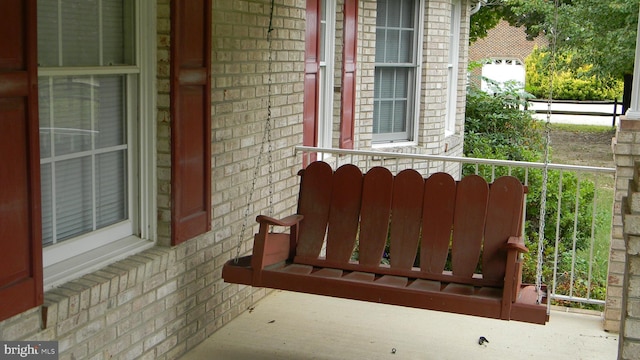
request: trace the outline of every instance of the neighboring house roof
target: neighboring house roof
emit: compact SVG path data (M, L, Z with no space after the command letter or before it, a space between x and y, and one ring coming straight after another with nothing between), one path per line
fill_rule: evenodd
M536 45L540 47L546 46L547 42L543 36L538 37L533 40L527 40L524 27L511 26L506 20L501 20L495 28L489 30L486 37L479 39L470 45L469 50L469 62L480 61L486 59L517 59L524 63L527 56L532 52ZM481 69L474 69L472 78L475 83L481 74Z
M506 21L502 20L496 27L488 31L487 36L476 41L470 45L469 52L469 61L477 61L488 58L511 58L518 59L524 62L525 58L530 54L536 45L545 47L547 43L544 37L540 36L533 40L527 40L524 28L512 26Z

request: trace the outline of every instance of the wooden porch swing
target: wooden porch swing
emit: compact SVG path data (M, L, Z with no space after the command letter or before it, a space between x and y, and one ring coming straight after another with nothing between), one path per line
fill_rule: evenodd
M256 217L261 226L254 240L253 255L231 260L224 265L222 275L226 282L457 313L492 318L544 324L548 319L545 305L539 304L535 286L521 284L521 253L527 252L522 236L522 218L525 188L516 178L508 176L500 177L491 185L478 175L470 175L457 182L447 173L436 173L425 179L416 170L405 170L394 176L386 168L376 167L364 174L354 165L343 165L334 172L328 164L319 161L311 164L302 172L297 214L279 220L263 215ZM389 265L381 263L388 236L390 240ZM289 227L289 233L275 233L268 230L273 226ZM444 271L449 251L452 271ZM482 269L482 274L476 272L477 267ZM326 254L322 251L326 240Z
M375 167L364 173L355 165L343 165L334 171L329 164L318 160L299 172L301 178L297 213L281 219L263 215L256 216L260 231L255 235L252 255L239 257L255 185L255 179L250 192L236 257L223 265L222 276L225 282L448 312L498 319L544 324L548 321L546 287L540 283L541 275L535 285L522 284L522 254L527 252L522 235L523 216L526 188L516 177L502 176L489 185L481 176L469 175L458 181L447 173L437 173L425 178L415 170L404 170L395 175L384 167ZM256 165L256 178L266 139L270 141L271 93L269 89L268 113L263 144ZM285 227L283 232L273 232L274 227ZM269 168L271 173L271 146L269 146ZM270 174L269 185L273 195L273 185ZM271 23L268 38L270 44Z

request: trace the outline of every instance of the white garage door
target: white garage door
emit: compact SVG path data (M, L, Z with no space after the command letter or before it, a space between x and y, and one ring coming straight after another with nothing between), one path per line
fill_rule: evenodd
M525 78L525 68L523 63L517 59L492 59L489 63L483 65L482 72L483 77L493 80L502 85L508 81L515 81L519 83L521 88L524 88ZM490 92L491 86L483 79L481 86L483 91Z

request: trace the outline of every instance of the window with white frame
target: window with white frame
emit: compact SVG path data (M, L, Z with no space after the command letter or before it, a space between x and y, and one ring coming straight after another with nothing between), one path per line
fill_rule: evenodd
M417 52L418 46L419 0L377 0L375 69L374 98L373 142L379 142L408 141L412 140L416 107L416 99L418 68Z
M140 134L148 129L141 125L142 114L149 115L148 109L141 109L147 96L141 89L145 89L140 55L141 3L131 0L38 0L38 62L42 219L43 257L45 272L45 287L47 282L47 268L102 248L112 247L111 251L122 254L122 247L132 249L136 246L115 243L129 237L141 237L141 200L145 195L139 193L141 177L145 177L140 151L149 144L139 142Z
M320 29L319 39L320 44L319 93L318 118L318 147L332 148L333 103L334 89L335 47L336 0L321 0Z
M448 76L447 89L447 102L445 126L445 135L453 135L455 132L455 125L457 109L458 97L459 48L460 44L461 0L454 0L452 4L450 25L449 40Z

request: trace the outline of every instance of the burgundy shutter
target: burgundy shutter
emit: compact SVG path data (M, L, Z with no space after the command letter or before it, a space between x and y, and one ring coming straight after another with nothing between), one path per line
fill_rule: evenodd
M342 81L341 104L340 148L350 149L354 148L355 103L356 73L357 35L357 16L358 0L345 0L344 7L343 54Z
M304 98L303 113L303 145L308 146L317 146L318 120L319 86L319 75L320 61L319 54L320 0L307 0L306 15L305 50ZM306 163L307 158L303 159Z
M36 0L1 0L0 5L0 76L0 245L2 249L0 253L0 321L43 303L41 223L39 164L39 142L37 71Z
M172 203L172 244L176 245L211 229L211 79L211 0L171 0L171 119L172 185L171 189Z

